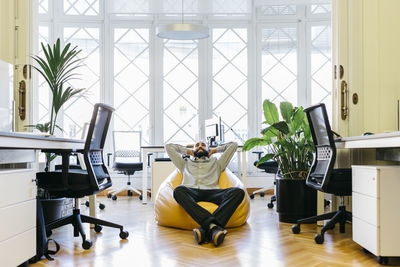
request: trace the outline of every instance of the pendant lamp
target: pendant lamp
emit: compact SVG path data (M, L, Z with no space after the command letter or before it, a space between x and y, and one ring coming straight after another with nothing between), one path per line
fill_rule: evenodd
M164 39L183 40L192 40L208 38L209 36L209 30L207 26L199 24L185 23L184 24L183 4L183 0L182 0L182 4L181 23L177 23L164 25L159 26L157 30L157 36Z

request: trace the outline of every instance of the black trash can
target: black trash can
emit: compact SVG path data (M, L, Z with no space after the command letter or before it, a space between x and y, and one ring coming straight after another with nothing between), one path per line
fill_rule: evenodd
M43 208L44 219L46 225L51 222L61 218L62 216L62 212L64 203L66 199L67 198L56 198L54 199L41 199L41 203Z

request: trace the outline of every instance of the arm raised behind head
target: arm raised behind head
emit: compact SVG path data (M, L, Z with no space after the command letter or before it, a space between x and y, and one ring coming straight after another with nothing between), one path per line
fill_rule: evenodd
M165 148L167 153L171 160L178 169L183 173L184 168L185 164L185 160L182 158L181 154L187 154L192 155L193 153L193 151L188 149L184 146L178 144L174 144L171 143L167 144L166 143Z
M223 145L219 146L215 149L216 151L216 153L223 153L217 162L220 167L221 171L223 171L226 167L236 151L238 146L236 142L230 142Z

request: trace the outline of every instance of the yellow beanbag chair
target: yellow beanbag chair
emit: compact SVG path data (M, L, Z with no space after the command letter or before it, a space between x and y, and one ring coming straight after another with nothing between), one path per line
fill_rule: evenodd
M174 188L182 184L182 175L177 169L174 172L170 174L166 180L161 184L155 200L155 218L159 225L179 228L184 229L193 229L199 227L199 226L174 199L173 194ZM245 197L228 222L226 227L235 227L243 225L246 221L249 215L250 203L249 197L245 189ZM230 170L227 169L221 173L219 180L219 187L222 189L232 187L238 187L244 189L243 184ZM198 204L212 213L219 207L213 203L207 202L199 202Z

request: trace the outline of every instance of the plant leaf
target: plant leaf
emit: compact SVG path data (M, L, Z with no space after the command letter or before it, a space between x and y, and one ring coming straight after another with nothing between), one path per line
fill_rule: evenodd
M261 157L256 166L258 166L262 163L270 160L274 158L275 156L275 154L271 153L267 154L266 154L262 157Z
M257 138L252 138L247 140L243 146L243 150L245 151L249 151L252 148L256 146L263 146L271 144L271 139L267 139L261 138L255 137Z
M291 103L287 102L281 102L280 105L280 109L282 117L289 125L291 122L292 117L293 113L293 107Z
M284 121L280 121L280 122L275 123L271 125L273 127L284 134L288 134L289 132L289 128L288 124Z
M302 107L300 107L295 110L293 115L293 119L291 123L292 128L292 132L294 133L296 132L300 129L304 122L304 120L306 116L304 112Z
M274 103L270 102L269 100L265 100L263 103L263 109L264 113L265 121L267 124L271 125L279 121L279 115L276 107Z

